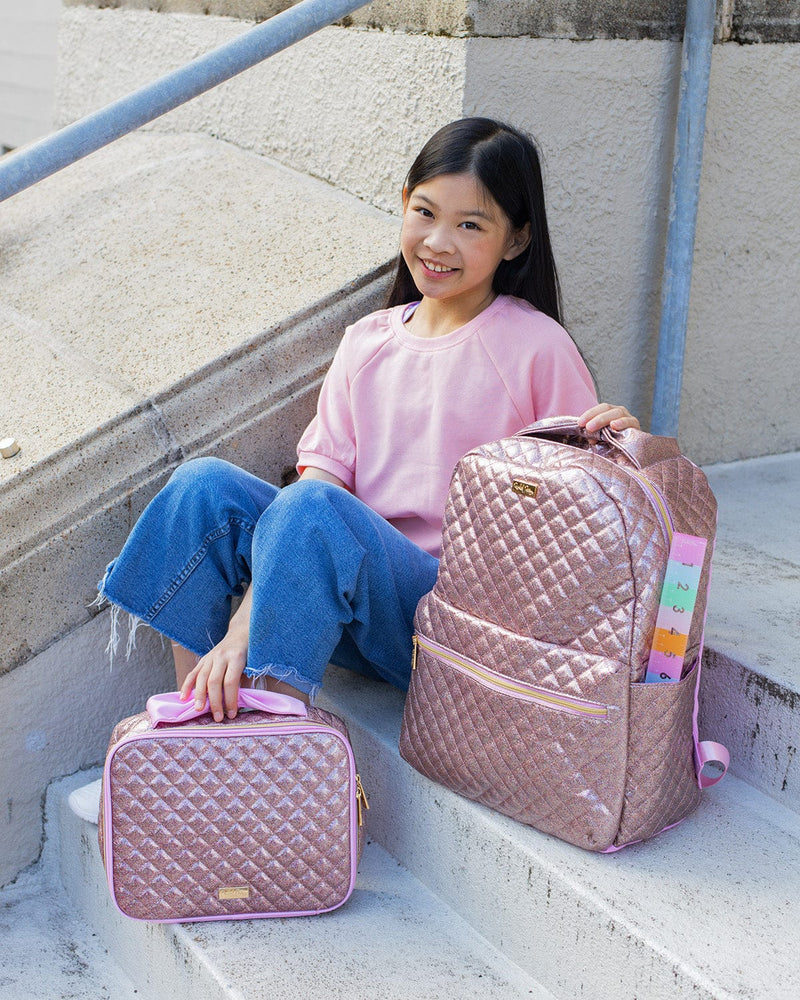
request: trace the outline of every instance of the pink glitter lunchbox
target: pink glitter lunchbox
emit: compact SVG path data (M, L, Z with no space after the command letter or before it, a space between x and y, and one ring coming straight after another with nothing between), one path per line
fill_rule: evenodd
M363 811L367 804L344 722L331 713L274 692L241 689L237 718L215 723L207 707L200 713L173 692L150 697L145 712L123 720L114 728L105 765L99 823L99 840L112 898L122 913L134 919L159 922L298 916L323 913L341 906L352 893L363 844Z

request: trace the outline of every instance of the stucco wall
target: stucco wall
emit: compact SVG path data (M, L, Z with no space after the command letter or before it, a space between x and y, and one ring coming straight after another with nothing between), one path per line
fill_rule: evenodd
M293 168L328 181L386 210L399 210L401 182L421 140L442 123L461 115L466 53L463 41L394 32L357 31L334 27L322 31L152 123L148 128L170 131L201 131L272 157ZM63 125L242 33L249 25L232 19L78 7L64 11L60 41L61 50L57 116Z
M27 0L22 4L8 1L0 4L0 146L16 147L48 133L52 128L58 28L60 12L60 0Z
M624 401L647 422L651 404L680 55L679 41L656 40L453 37L332 26L148 127L160 130L207 132L322 178L388 211L398 211L401 179L419 145L439 125L466 112L498 115L534 132L545 152L551 217L570 326L597 375L603 396ZM800 220L799 146L792 95L800 91L800 62L795 45L743 46L728 42L714 48L680 433L681 445L695 461L712 462L799 448L800 400L793 386L798 366L798 298L795 261ZM64 11L58 113L62 123L78 117L244 30L248 25L230 18L78 6Z
M468 44L464 113L485 112L525 124L539 136L547 156L551 212L570 328L593 364L604 396L623 399L645 419L651 410L680 52L679 43L603 41L580 43L523 39L472 39ZM800 136L793 126L800 83L800 53L795 45L743 46L732 44L714 46L693 273L679 437L683 448L694 460L705 463L800 448L800 396L795 387L800 367L800 294L797 276L800 224Z

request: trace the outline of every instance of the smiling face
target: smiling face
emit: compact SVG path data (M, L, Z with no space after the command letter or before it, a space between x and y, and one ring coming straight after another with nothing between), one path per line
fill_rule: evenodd
M529 226L516 232L500 207L471 173L439 175L420 184L409 193L404 192L404 210L401 237L401 252L417 287L424 297L468 315L476 315L493 300L492 280L501 260L517 257L529 243Z

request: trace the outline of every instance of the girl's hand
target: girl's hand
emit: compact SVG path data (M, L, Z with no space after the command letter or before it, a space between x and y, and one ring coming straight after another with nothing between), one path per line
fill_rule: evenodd
M590 432L595 432L609 425L613 430L618 431L630 428L640 429L639 420L628 411L624 406L601 403L583 413L578 419L578 424Z
M188 700L194 687L194 707L199 710L203 708L207 696L215 722L222 721L225 710L229 718L235 718L238 710L238 692L247 658L248 634L233 626L221 641L209 653L202 657L186 678L180 691L181 700Z

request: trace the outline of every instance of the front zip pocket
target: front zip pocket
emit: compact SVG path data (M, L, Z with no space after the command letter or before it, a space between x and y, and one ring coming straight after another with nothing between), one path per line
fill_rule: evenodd
M421 649L438 661L475 680L483 686L516 699L568 714L601 721L608 720L610 706L561 693L557 693L513 679L490 669L418 633L413 638L413 655L412 668L416 670L417 650Z

